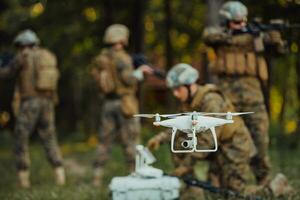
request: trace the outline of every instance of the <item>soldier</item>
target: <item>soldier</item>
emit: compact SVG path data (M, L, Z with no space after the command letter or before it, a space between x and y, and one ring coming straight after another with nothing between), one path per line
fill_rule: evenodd
M194 166L198 160L205 160L209 161L209 165L208 178L214 186L230 189L247 193L253 193L264 190L264 188L248 185L251 180L251 171L249 163L251 158L256 154L256 149L249 132L241 117L235 117L235 123L219 127L216 130L219 148L218 152L212 153L179 153L173 154L173 160L176 168L174 174L179 176L186 175L190 175L194 176ZM186 64L177 64L167 74L167 86L172 89L174 95L182 104L182 111L221 112L235 111L229 99L225 97L222 93L215 85L209 84L202 86L196 84L198 77L198 71ZM163 132L149 140L148 147L153 150L158 148L162 142L170 142L170 133ZM198 145L203 147L214 148L214 143L212 137L208 134L198 134ZM286 181L285 177L276 178L276 183L272 182L273 186L269 188L273 193L273 189L277 187L279 183ZM175 140L180 143L181 137ZM282 193L277 192L280 196Z
M97 157L94 163L94 185L99 187L102 183L103 168L107 161L110 155L110 151L114 140L118 139L123 147L125 156L130 170L134 170L135 150L135 146L140 126L138 119L131 117L138 112L138 102L136 98L137 83L139 80L143 80L143 74L151 74L152 70L149 66L145 65L140 66L137 70L134 70L132 60L128 53L124 50L128 43L129 31L126 26L119 24L113 24L106 29L104 36L104 43L108 45L108 48L103 48L98 56L93 60L91 73L97 84L100 91L104 96L105 100L104 99L101 121L101 126Z
M59 72L57 68L57 61L55 55L46 49L39 47L40 40L32 30L24 30L18 34L14 40L14 43L17 48L17 54L13 60L9 63L7 67L0 69L0 77L4 78L13 76L17 76L17 81L15 94L20 100L19 111L15 112L16 116L16 122L14 132L14 136L17 172L21 187L28 188L30 187L30 177L29 168L30 164L28 142L30 135L36 130L41 138L49 161L53 168L57 185L65 185L65 172L62 164L63 160L57 142L55 127L55 114L54 105L57 100L56 88L59 75Z
M284 47L284 43L279 32L274 30L266 32L254 31L251 27L247 25L247 8L241 3L237 1L227 1L222 7L219 12L222 26L218 27L209 27L205 28L203 35L206 43L214 48L216 55L216 61L211 64L212 73L216 76L216 83L220 88L230 99L237 111L252 111L256 113L243 117L244 121L250 132L257 149L257 155L251 159L251 166L256 178L257 183L261 185L267 184L269 180L270 168L270 163L268 153L269 138L268 133L269 121L264 102L264 97L262 91L262 84L266 84L268 77L267 65L263 55L265 45L271 46L279 52L283 52Z
M197 160L209 160L210 164L209 171L214 173L209 173L209 179L214 186L220 186L239 191L243 191L247 182L247 172L249 168L248 164L251 158L256 152L253 142L247 129L243 121L240 117L236 117L234 124L220 127L216 129L219 146L219 151L216 153L200 153L178 154L173 154L173 158L176 169L174 173L180 176L188 174L194 175L194 166ZM182 104L181 111L220 112L225 112L230 111L234 112L234 108L228 99L218 90L216 86L210 84L202 86L197 85L196 82L198 78L198 71L187 64L177 64L167 74L167 86L172 89L173 94ZM157 149L161 142L170 142L170 134L164 132L155 136L148 143L149 149ZM199 134L198 143L200 146L211 147L213 148L214 144L210 134ZM175 140L179 142L180 138Z

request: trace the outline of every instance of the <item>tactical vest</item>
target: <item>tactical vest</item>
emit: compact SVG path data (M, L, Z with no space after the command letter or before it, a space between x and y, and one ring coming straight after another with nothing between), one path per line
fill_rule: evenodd
M239 35L232 36L231 45L223 45L216 48L216 53L217 57L216 61L212 65L212 72L219 75L238 76L254 76L259 78L264 81L268 79L267 65L265 60L263 56L255 52L255 44L258 38L256 38L250 34L243 34Z
M24 49L21 53L17 55L19 62L20 60L21 68L17 83L21 98L36 96L43 96L56 97L56 90L59 73L57 68L57 64L56 57L52 53L45 49L36 47L32 48L28 48Z

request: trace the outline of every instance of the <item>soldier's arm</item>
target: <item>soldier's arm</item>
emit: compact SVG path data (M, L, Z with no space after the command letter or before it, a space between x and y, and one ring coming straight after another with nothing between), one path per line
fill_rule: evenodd
M266 32L265 31L263 39L265 44L268 46L275 47L277 53L281 53L281 54L285 53L287 49L286 48L286 41L284 40L283 39L280 32L276 30L271 30Z
M127 68L123 70L121 74L121 75L123 82L127 84L128 85L135 85L137 82L138 81L134 74L134 70L131 69L131 68Z
M18 57L14 59L13 59L8 65L1 68L0 69L0 77L1 79L10 78L16 75L19 70L20 70L21 66L20 61L19 63L19 59Z
M138 80L137 79L134 74L133 66L123 66L121 70L121 80L127 85L131 86L136 84Z
M204 41L207 45L212 46L214 47L219 45L230 44L231 37L223 31L221 27L206 27L203 32L202 37Z
M161 143L159 144L164 144L170 142L171 138L171 130L165 130L167 131L163 131L158 134L155 136L153 137Z
M149 140L147 145L150 150L153 151L158 149L161 144L166 143L169 141L170 141L171 137L171 133L167 132L161 132L157 135L156 135Z

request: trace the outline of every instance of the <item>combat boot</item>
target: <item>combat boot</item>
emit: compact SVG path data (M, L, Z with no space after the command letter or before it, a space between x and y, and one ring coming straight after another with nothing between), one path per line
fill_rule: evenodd
M276 197L290 195L292 195L295 191L288 182L288 181L285 175L281 173L278 173L272 181L270 182L269 187L273 195Z
M28 170L20 170L19 172L18 170L18 175L19 183L22 188L30 188L30 179L29 181L30 174Z
M93 185L96 187L101 187L102 185L103 169L98 167L94 169L93 181Z
M63 167L56 167L55 169L54 167L54 172L56 183L56 184L61 186L65 185L66 180L65 179L65 171Z

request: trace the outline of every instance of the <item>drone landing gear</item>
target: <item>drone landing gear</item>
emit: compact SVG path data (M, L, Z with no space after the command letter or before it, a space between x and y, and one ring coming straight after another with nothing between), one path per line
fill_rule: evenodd
M177 130L178 129L174 128L172 130L171 146L171 151L174 153L189 153L194 152L194 147L190 148L192 149L184 150L177 150L175 149L175 145L174 143ZM194 142L195 141L194 136L192 140L187 140L183 141L181 145L186 142L188 142L185 144L189 146L185 147L188 148L190 146L190 142ZM193 144L194 146L194 143Z
M186 150L177 150L175 149L175 145L174 143L177 130L178 129L174 128L172 130L171 147L171 151L174 153L183 153L200 152L216 152L218 148L217 139L216 134L214 126L213 128L210 128L213 138L215 147L212 149L197 149L197 144L196 129L193 129L193 132L189 135L193 138L189 140L184 140L181 144L182 147L185 148L190 148Z
M195 152L216 152L218 149L217 139L215 129L213 126L211 129L210 127L211 132L214 142L214 148L212 149L197 149L197 146L194 147ZM197 137L196 140L197 142Z

